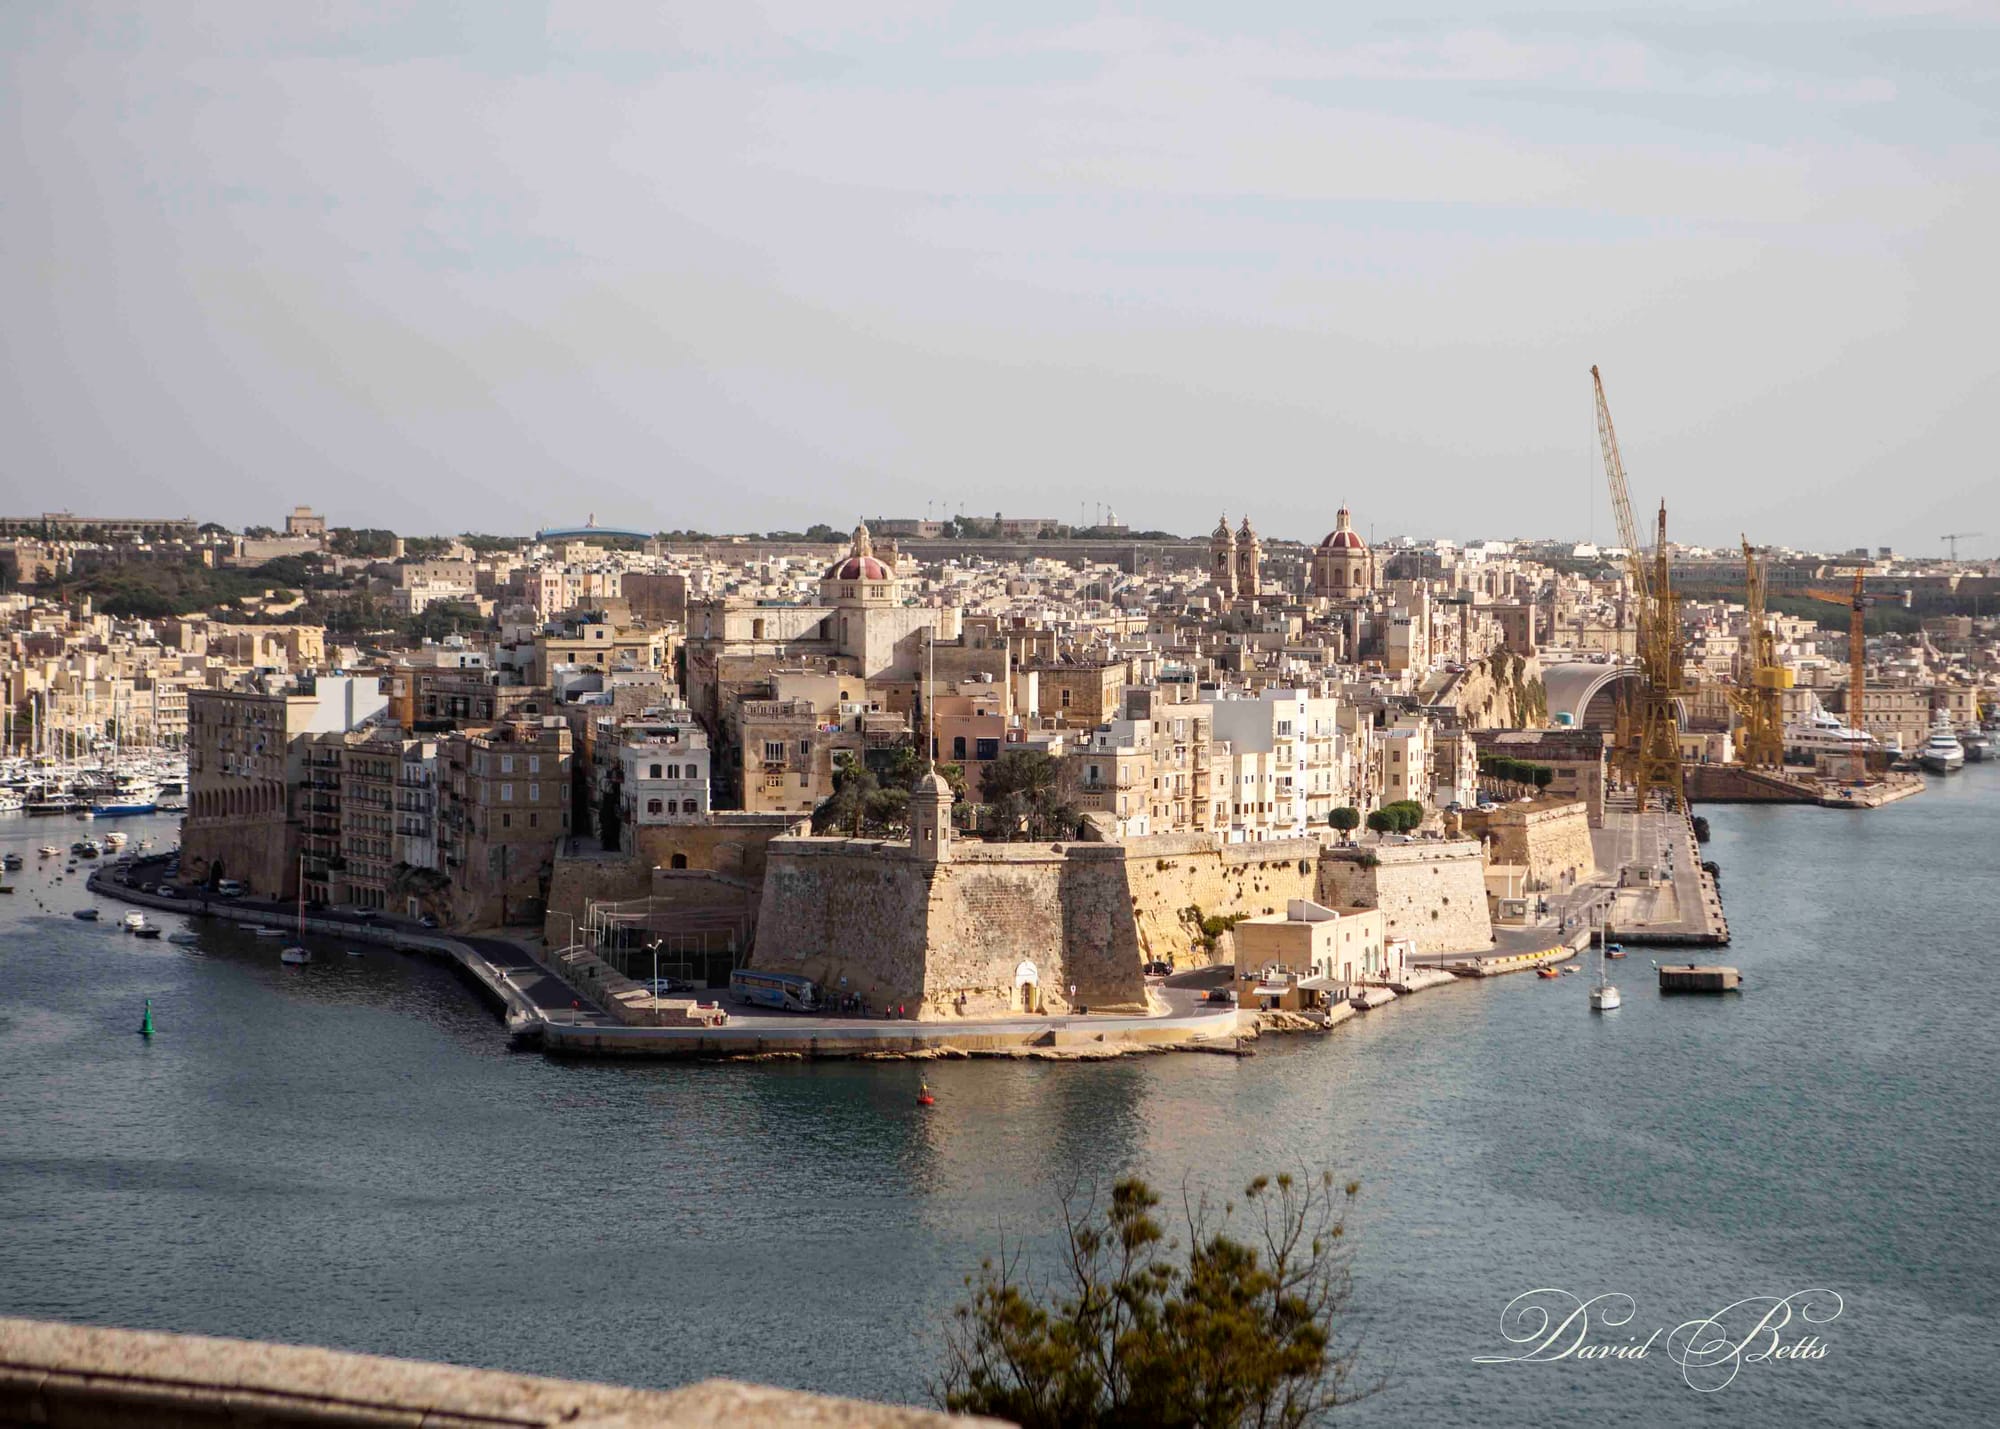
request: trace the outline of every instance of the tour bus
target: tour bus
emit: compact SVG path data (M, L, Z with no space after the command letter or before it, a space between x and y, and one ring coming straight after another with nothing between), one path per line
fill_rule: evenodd
M816 983L801 975L763 972L749 969L736 969L731 974L729 988L731 999L755 1006L795 1012L815 1012L821 1008L820 991Z

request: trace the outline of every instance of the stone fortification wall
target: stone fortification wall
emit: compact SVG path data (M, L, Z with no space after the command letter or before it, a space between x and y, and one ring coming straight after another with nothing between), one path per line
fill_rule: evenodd
M1320 863L1318 901L1325 905L1376 908L1383 910L1388 938L1410 938L1419 954L1484 949L1493 945L1484 884L1485 861L1480 843L1471 840L1423 841L1407 844L1329 848Z
M869 840L785 838L769 844L752 965L765 970L800 973L817 981L831 991L865 995L876 1008L905 1004L917 1011L923 1004L930 923L931 883L903 845Z
M549 948L562 948L571 942L573 928L583 927L588 902L645 899L652 890L652 866L637 854L628 853L557 858L552 868L543 931Z
M1467 832L1485 835L1491 842L1492 862L1526 867L1532 889L1565 889L1594 875L1596 866L1585 803L1568 801L1559 803L1512 804L1484 813L1469 813L1464 817Z
M1212 956L1200 943L1199 917L1281 912L1289 898L1316 895L1319 845L1313 839L1222 847L1203 835L1146 838L1123 844L955 844L951 860L927 869L900 844L862 840L791 838L771 842L753 965L808 975L833 991L866 994L873 1006L902 1005L925 1017L1064 1010L1071 1000L1101 1010L1144 1006L1143 963L1158 958L1189 966ZM1022 964L1033 964L1034 980L1024 997ZM1227 957L1226 935L1214 955Z

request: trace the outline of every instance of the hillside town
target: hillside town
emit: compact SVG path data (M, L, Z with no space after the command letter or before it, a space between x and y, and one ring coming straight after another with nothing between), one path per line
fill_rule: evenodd
M853 527L724 537L578 526L523 537L424 537L339 526L301 505L270 528L50 514L0 519L0 681L5 808L28 816L184 809L177 884L466 932L525 930L588 958L663 946L688 987L718 986L749 965L928 1019L1144 1003L1143 970L1195 966L1254 939L1239 924L1349 916L1363 954L1291 967L1291 981L1347 987L1427 957L1504 949L1508 929L1569 928L1563 893L1626 874L1604 850L1638 630L1630 552L1570 542L1369 540L1345 505L1316 542L1271 540L1242 512L1193 539L1039 519L871 520ZM2000 575L1989 562L1745 549L1664 552L1680 607L1682 760L1711 797L1888 798L1922 787L1906 774L1940 730L1971 760L1990 757L1989 720L2000 695ZM1783 767L1748 771L1746 691L1763 684L1783 707ZM1849 708L1855 649L1864 650L1862 709Z

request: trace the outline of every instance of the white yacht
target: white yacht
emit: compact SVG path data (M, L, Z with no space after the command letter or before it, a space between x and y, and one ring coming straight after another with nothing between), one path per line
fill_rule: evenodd
M1598 930L1598 959L1597 980L1590 990L1588 1003L1592 1011L1602 1012L1617 1010L1623 1003L1618 987L1608 981L1606 970L1604 932L1601 926Z
M1941 774L1954 772L1963 767L1966 760L1965 749L1951 728L1948 718L1941 710L1934 720L1929 737L1918 751L1919 762L1926 771Z
M1822 753L1866 753L1878 748L1874 735L1855 729L1829 712L1815 699L1803 720L1787 724L1784 733L1785 753L1810 760Z

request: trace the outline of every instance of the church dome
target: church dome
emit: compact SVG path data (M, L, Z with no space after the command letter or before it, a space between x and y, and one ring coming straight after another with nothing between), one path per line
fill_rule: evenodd
M828 568L823 579L841 581L886 581L893 578L893 571L885 563L871 555L850 554Z
M1328 534L1319 545L1322 550L1366 550L1365 542L1351 527L1351 512L1344 506L1337 512L1337 528Z

